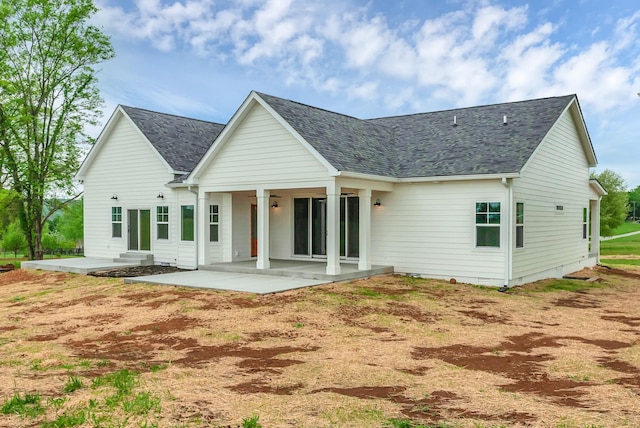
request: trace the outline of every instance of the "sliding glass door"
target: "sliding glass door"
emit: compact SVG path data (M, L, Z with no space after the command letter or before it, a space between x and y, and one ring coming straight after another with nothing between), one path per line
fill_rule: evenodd
M317 257L326 257L327 227L326 198L294 198L294 255ZM359 256L359 199L355 197L342 197L340 203L340 257L356 258Z

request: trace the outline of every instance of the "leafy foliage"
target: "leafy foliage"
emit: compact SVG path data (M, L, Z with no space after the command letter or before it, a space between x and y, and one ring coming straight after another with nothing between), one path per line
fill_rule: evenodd
M3 251L9 251L14 253L14 257L17 258L17 253L23 250L26 246L26 241L23 233L18 222L14 221L13 223L9 225L3 236L2 243L1 242Z
M600 215L601 219L600 223L601 235L606 236L611 236L613 230L622 225L627 216L628 210L628 193L626 192L624 179L617 173L611 170L607 169L597 175L593 175L592 178L596 178L607 192L608 194L602 197Z
M628 193L629 197L630 209L629 213L632 218L636 219L640 218L640 185Z
M73 243L81 245L83 238L83 199L73 202L65 206L62 210L62 214L59 218L57 229L65 240Z
M95 124L102 101L96 85L96 65L113 57L114 53L108 37L88 22L97 9L91 0L3 0L0 4L0 104L0 154L3 176L19 196L20 219L27 243L30 259L41 259L43 255L42 236L47 216L43 214L46 197L58 192L73 194L72 174L78 167L79 143L85 136L82 130L86 124ZM58 209L59 205L53 207L49 214Z

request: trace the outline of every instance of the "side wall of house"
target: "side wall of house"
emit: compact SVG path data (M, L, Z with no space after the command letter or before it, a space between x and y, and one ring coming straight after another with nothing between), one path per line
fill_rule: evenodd
M522 177L514 180L514 203L520 202L524 203L524 247L515 249L513 257L513 285L548 277L559 276L579 269L590 264L588 238L583 237L583 210L590 207L589 198L592 193L589 183L589 166L574 122L568 110L557 122L523 170Z
M114 125L112 132L103 143L84 179L84 221L85 255L89 257L115 258L128 250L128 210L150 210L151 222L151 249L156 263L177 264L177 243L180 237L179 192L166 188L165 184L173 179L166 166L143 138L134 126L127 119L120 117ZM160 205L169 207L169 240L157 239L156 207ZM122 211L122 237L112 237L112 224L111 211L112 207L120 207ZM156 198L161 191L165 198ZM111 199L115 195L118 199Z
M396 184L393 191L388 193L374 192L372 199L380 199L382 206L372 208L372 262L377 265L393 265L396 272L415 274L427 277L448 279L455 278L459 281L487 285L502 285L504 281L505 261L505 237L506 217L502 215L500 248L477 248L475 239L476 225L475 207L477 202L501 202L502 213L505 213L506 190L499 180L484 181Z

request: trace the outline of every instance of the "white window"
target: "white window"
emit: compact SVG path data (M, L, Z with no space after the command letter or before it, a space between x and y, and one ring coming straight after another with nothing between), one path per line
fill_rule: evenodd
M162 239L166 240L169 239L169 206L157 206L157 216L156 220L157 228L157 239Z
M583 208L583 226L582 224L583 239L588 239L588 210L587 208Z
M524 203L518 202L520 203L516 203L516 248L524 248Z
M219 205L209 205L209 238L210 242L219 242Z
M111 207L112 227L112 237L122 238L122 207Z
M181 208L181 241L194 241L195 230L194 215L194 205L182 205Z
M500 202L477 202L476 205L475 215L476 233L476 247L500 247L500 228L501 206Z

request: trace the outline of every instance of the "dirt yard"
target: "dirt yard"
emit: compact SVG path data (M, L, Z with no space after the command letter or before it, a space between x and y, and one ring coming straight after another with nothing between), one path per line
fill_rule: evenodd
M563 427L640 427L640 272L601 269L583 274L601 281L545 281L500 293L494 289L390 275L263 296L172 287L123 284L123 280L58 273L16 270L0 276L0 427L69 426L248 427L251 417L264 427ZM11 406L30 396L31 416ZM127 388L113 379L124 374L132 381Z

